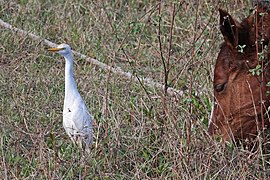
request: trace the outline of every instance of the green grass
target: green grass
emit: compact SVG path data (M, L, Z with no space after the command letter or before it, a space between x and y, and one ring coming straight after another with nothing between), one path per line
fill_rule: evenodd
M57 43L67 42L77 51L98 59L106 64L118 66L125 70L143 77L149 77L163 84L164 74L157 35L159 17L161 20L161 39L164 56L166 58L173 3L176 3L176 15L173 33L170 63L169 85L176 89L189 89L192 83L192 97L188 91L181 97L165 97L162 90L149 87L143 87L134 81L108 72L84 60L77 57L74 70L79 90L94 118L94 127L95 139L90 156L83 156L82 152L72 145L62 126L62 111L64 95L64 60L58 55L54 55L46 51L47 47L26 37L21 37L1 27L0 50L0 141L1 172L3 178L7 172L8 179L77 179L81 178L96 179L208 179L233 179L237 178L258 179L266 178L269 161L260 152L252 153L241 148L231 148L209 138L206 131L211 108L213 67L222 39L218 29L218 14L215 8L217 1L207 0L192 1L181 5L176 0L162 3L160 16L158 12L157 1L103 1L91 2L83 0L69 1L60 0L54 1L20 0L21 1L0 2L0 18L14 26L28 31ZM250 6L249 1L222 1L219 6L230 11L235 16L241 18L247 14Z

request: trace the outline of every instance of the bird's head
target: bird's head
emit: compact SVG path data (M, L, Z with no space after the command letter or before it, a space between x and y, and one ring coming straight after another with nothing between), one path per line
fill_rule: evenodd
M60 55L65 56L72 53L71 48L68 44L61 44L56 47L50 48L49 47L48 51L55 52L59 53Z

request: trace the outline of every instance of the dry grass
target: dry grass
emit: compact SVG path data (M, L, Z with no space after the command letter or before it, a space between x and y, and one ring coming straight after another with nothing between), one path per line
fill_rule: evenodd
M173 29L168 81L169 86L187 91L182 97L170 97L164 95L163 90L144 87L132 80L115 75L76 57L75 74L79 89L96 122L94 129L96 138L90 156L83 156L79 149L73 147L62 126L62 111L64 91L64 62L60 56L47 53L44 45L25 37L21 37L2 28L0 43L0 107L0 151L2 176L11 179L85 179L150 179L154 178L163 179L167 178L180 179L269 179L268 156L260 151L251 152L225 145L211 139L206 132L211 106L213 68L221 39L218 27L218 14L215 7L223 7L241 19L247 14L250 6L248 1L240 0L219 2L212 0L186 1L175 2L176 14ZM167 58L167 51L174 1L162 3L160 16L158 10L158 1L104 1L90 2L85 0L51 1L26 0L10 1L0 0L0 17L13 25L58 43L67 42L77 51L98 59L106 64L119 66L126 71L145 77L150 77L164 84L164 71L160 54L158 36L159 17L160 19L160 38L164 57Z

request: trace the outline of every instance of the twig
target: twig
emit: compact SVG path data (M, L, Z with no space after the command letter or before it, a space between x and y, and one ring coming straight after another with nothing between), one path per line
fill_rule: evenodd
M216 11L215 10L213 10L210 16L209 20L200 33L196 38L196 39L193 43L193 46L194 44L195 43L197 43L200 38L201 38L203 34L206 30L214 16ZM193 55L188 59L186 64L185 66L193 59L197 52L200 48L202 46L203 46L208 38L209 34L208 37L207 35L201 44L200 47L199 46L194 54L193 52ZM176 62L180 61L181 60L188 55L186 54L188 53L192 50L194 50L194 45L193 47L192 45L183 55L176 60ZM174 82L179 77L182 72L181 70L180 72L175 75L172 79L171 81ZM218 5L219 7L220 1L221 0L219 0L215 6L215 8L213 9L217 9Z
M191 131L192 121L188 121L187 122L187 138L188 154L188 163L186 164L190 165L190 160L191 144ZM196 39L196 32L198 20L198 13L199 3L197 3L196 6L196 12L194 26L194 32L193 45L192 54L192 58L194 58L196 50L194 49L196 48L195 45L197 40ZM190 78L190 82L189 93L190 99L192 99L193 83L193 75L191 71ZM189 106L189 112L191 116L193 114L192 101L190 101ZM192 116L191 119L192 120Z
M4 150L3 146L4 148L3 137L1 137L1 147L2 161L2 165L4 173L4 178L3 176L4 180L8 180L7 171L5 160Z
M175 3L173 6L172 19L170 27L170 32L168 46L168 53L166 67L167 67L167 71L165 73L165 92L167 91L168 85L168 78L171 67L170 69L170 62L171 50L172 38L173 30L175 15L176 15L175 12Z
M130 27L126 33L123 39L116 50L115 51L115 55L117 53L122 46L129 34L134 28L135 25L134 25ZM141 22L143 19L148 13L153 11L153 9L154 9L160 4L157 4L154 6L149 10L141 17L139 19L137 22Z
M161 5L162 1L161 0L158 9L158 14L159 18L158 23L158 30L157 34L159 45L159 52L161 61L162 61L164 73L164 95L162 96L163 108L165 117L161 118L160 123L162 127L161 128L161 135L163 135L163 129L166 117L170 117L169 112L169 110L167 104L168 85L168 81L169 71L170 60L172 39L172 35L174 22L175 16L175 4L173 4L172 21L171 21L169 38L168 47L167 52L168 50L167 61L165 61L163 54L161 39Z
M143 84L143 82L141 82L140 77L139 79L137 75L135 75L136 77L143 89L146 93L147 96L150 101L151 99L151 98L148 91L147 90Z
M161 23L161 2L160 0L158 11L158 32L157 32L158 34L157 35L158 37L160 56L163 66L164 72L164 93L166 96L168 87L166 75L167 73L167 69L164 56L163 55L162 45L161 40L161 27L160 29Z
M161 61L162 61L164 73L164 94L162 95L162 99L163 111L164 117L161 117L159 123L160 121L161 127L161 136L163 136L164 126L164 120L167 116L167 104L166 100L167 92L167 87L166 74L167 70L164 55L163 57L163 53L161 39L161 7L162 0L160 0L160 2L158 8L158 30L157 34L159 45L159 52Z

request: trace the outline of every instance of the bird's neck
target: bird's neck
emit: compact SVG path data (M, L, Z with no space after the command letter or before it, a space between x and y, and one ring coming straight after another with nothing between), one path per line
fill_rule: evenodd
M65 99L73 95L76 95L78 92L76 85L75 78L74 80L73 73L73 59L72 55L68 55L64 57L65 59Z

